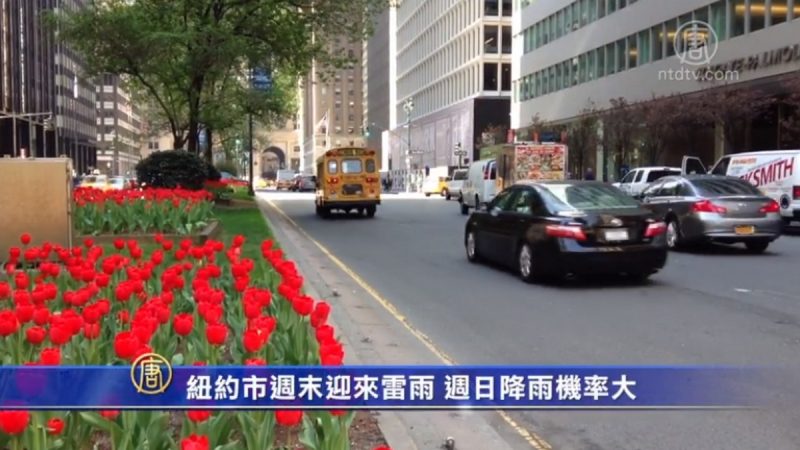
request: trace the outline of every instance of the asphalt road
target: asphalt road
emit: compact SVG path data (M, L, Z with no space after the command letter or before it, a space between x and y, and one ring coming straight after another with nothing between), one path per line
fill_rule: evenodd
M576 282L558 286L533 286L522 283L514 274L501 269L467 263L463 247L465 217L459 214L457 203L439 198L413 199L386 196L374 219L341 217L326 221L315 217L312 195L267 193L268 198L388 299L441 349L463 364L671 364L800 365L800 235L781 237L764 255L748 255L740 248L723 246L689 253L671 253L666 268L645 285L631 285L616 281L602 283ZM522 425L538 433L556 449L800 449L800 408L783 411L597 412L515 412ZM798 391L800 376L786 382L785 390Z

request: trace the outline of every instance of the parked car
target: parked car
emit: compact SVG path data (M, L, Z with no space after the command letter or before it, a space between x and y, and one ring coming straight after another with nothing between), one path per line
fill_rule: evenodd
M134 187L131 179L125 177L118 176L109 178L108 189L119 190L130 189Z
M470 208L477 209L483 204L492 201L496 193L496 186L495 184L497 175L496 162L493 158L488 160L482 160L473 162L469 167L467 178L464 182L462 189L461 213L467 216Z
M277 171L276 184L277 190L285 189L288 190L293 186L296 174L293 170L283 169Z
M713 175L685 175L664 178L645 189L641 197L642 203L657 214L667 225L666 239L668 247L673 248L711 241L726 243L744 243L751 252L759 253L765 251L771 242L779 238L782 232L783 224L780 214L780 205L748 182L739 178Z
M800 221L800 150L779 150L775 151L763 151L740 153L724 156L707 172L714 175L734 176L745 179L758 188L763 193L777 202L780 207L780 214L785 224L789 224L793 221ZM706 168L698 157L684 157L682 168L684 174L699 173L707 173ZM793 169L798 166L798 170Z
M448 177L443 176L434 177L432 176L425 179L423 183L423 192L426 197L429 197L434 194L446 197Z
M677 167L642 167L630 171L618 183L614 183L620 190L634 197L639 195L647 186L661 178L668 176L681 174L681 168Z
M566 275L601 274L622 274L641 282L664 267L668 253L665 237L666 224L656 218L654 213L642 207L638 202L611 185L594 181L571 181L521 181L502 191L485 207L470 216L465 229L464 243L469 261L474 262L486 260L506 265L517 270L521 278L526 282L560 278Z
M80 187L89 188L93 188L97 189L106 190L109 188L109 178L105 175L87 175L82 178L80 183Z
M317 186L316 180L316 176L304 175L298 175L295 180L293 185L291 189L292 191L301 192L315 191Z
M458 169L453 172L452 177L447 181L446 188L445 196L446 200L450 200L454 195L460 203L462 200L462 190L464 183L468 176L468 169Z

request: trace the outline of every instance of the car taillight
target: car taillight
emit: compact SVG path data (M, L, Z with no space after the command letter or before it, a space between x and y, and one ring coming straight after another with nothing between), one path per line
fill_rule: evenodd
M774 200L771 200L770 202L761 208L760 207L760 212L763 213L779 213L780 211L780 207L779 203Z
M586 234L580 226L558 225L548 225L546 228L547 235L551 237L573 239L579 241L583 241L587 240Z
M800 186L793 186L793 199L796 200L800 200Z
M708 200L705 200L694 203L692 206L693 211L695 212L716 213L723 214L727 212L727 208L717 205Z
M648 227L646 228L644 236L647 238L652 238L660 235L666 232L667 228L666 224L663 222L654 223L648 224Z

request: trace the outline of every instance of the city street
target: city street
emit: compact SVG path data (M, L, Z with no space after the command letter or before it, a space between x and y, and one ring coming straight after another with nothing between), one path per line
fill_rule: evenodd
M764 255L748 255L742 248L721 246L699 251L671 253L666 268L645 285L626 285L619 281L593 282L570 282L557 286L526 285L508 271L467 262L462 241L465 221L456 202L437 198L405 198L386 194L374 220L341 216L325 221L314 215L313 194L261 193L393 304L438 347L461 364L676 364L791 365L800 360L800 289L796 278L800 249L800 235L786 235L773 244ZM799 411L716 411L636 412L542 411L513 413L514 420L545 439L555 449L681 449L699 448L752 449L797 449ZM800 380L786 380L795 385Z

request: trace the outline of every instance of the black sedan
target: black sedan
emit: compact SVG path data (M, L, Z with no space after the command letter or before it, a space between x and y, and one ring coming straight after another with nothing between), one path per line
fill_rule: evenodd
M587 181L530 182L522 181L501 192L485 207L473 213L467 222L464 241L468 259L473 262L487 260L517 269L520 277L527 282L561 278L567 275L624 275L641 282L665 266L668 251L665 238L666 224L655 219L655 215L615 187L599 182Z

